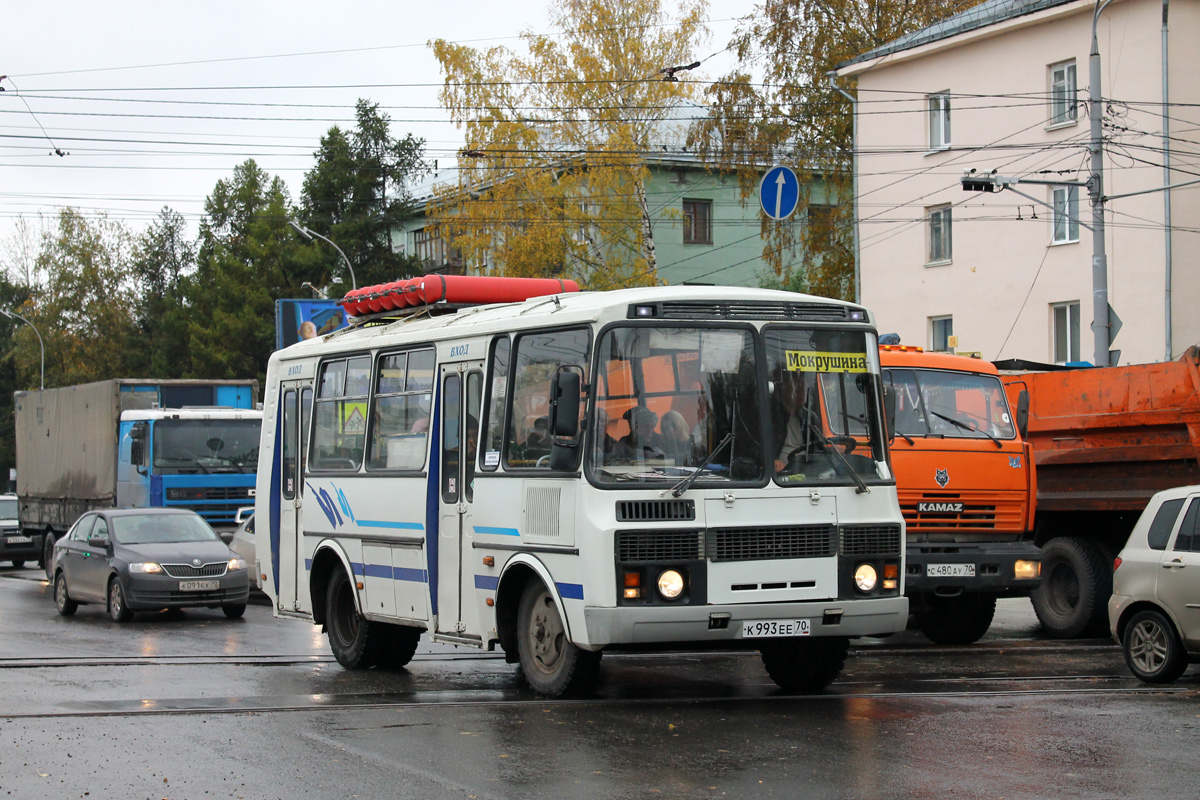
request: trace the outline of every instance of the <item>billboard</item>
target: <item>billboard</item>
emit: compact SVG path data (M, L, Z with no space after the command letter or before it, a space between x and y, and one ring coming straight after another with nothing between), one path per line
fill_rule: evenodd
M323 335L347 326L347 316L337 300L314 300L281 299L276 301L276 349L283 349L301 340Z

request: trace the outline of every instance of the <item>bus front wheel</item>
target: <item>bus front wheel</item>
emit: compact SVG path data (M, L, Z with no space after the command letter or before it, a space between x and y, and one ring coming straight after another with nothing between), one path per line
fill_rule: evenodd
M540 694L555 697L581 692L590 687L596 678L601 653L582 650L570 642L556 599L540 582L533 580L526 586L521 598L518 614L518 652L523 676L531 688Z
M365 669L373 665L379 637L379 626L359 616L354 599L354 587L344 570L338 568L331 577L326 594L326 627L331 649L337 661L346 669Z
M848 653L849 639L845 637L794 637L766 640L760 648L763 664L771 678L783 691L791 693L809 693L821 691L834 681L843 668Z

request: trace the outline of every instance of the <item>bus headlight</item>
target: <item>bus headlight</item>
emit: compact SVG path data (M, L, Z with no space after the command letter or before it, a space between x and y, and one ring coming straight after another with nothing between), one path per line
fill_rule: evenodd
M682 575L676 570L671 569L663 571L659 576L657 583L659 593L665 598L671 600L678 598L682 593L684 589L684 580Z
M870 564L865 563L858 566L854 574L854 578L855 584L859 591L865 593L872 591L876 586L878 578L876 568Z

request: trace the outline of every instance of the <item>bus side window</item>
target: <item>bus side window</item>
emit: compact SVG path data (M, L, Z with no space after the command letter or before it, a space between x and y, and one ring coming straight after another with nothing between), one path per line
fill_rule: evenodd
M559 368L568 365L578 366L586 376L590 334L585 328L523 334L516 339L513 363L512 398L507 421L507 444L504 455L505 468L548 467L551 437L545 431L548 419L551 383Z
M312 467L319 470L357 471L363 460L367 422L367 397L369 388L371 356L359 356L348 359L329 362L322 366L319 392L316 399Z
M442 498L445 503L456 503L459 498L459 468L462 446L460 434L461 402L461 380L459 375L451 374L444 378L441 403L442 423L442 443L441 490Z
M432 365L433 351L418 351L383 355L379 359L372 408L368 448L368 469L419 470L424 466L431 405L431 394L426 365Z
M488 415L482 423L486 428L481 469L485 471L494 471L499 467L501 451L503 447L505 411L508 392L510 342L507 336L500 336L493 341L491 358L489 363L488 398L486 409Z

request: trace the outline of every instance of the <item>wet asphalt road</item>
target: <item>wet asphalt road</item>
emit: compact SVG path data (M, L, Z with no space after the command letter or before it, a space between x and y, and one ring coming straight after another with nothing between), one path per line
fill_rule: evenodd
M754 654L608 655L594 698L548 702L529 693L500 655L424 643L410 667L400 671L347 673L334 662L318 629L303 622L273 619L266 605L252 605L243 620L228 621L219 610L139 615L125 626L112 623L100 608L84 606L73 618L59 618L38 570L0 568L0 796L27 798L887 798L1197 798L1200 790L1200 666L1169 687L1149 688L1129 676L1117 647L1103 640L1056 642L1041 639L1027 601L1004 601L986 640L968 648L935 647L915 632L856 643L841 679L822 696L780 696Z

